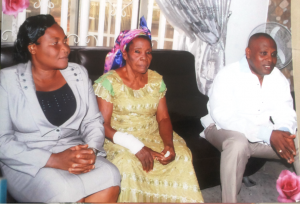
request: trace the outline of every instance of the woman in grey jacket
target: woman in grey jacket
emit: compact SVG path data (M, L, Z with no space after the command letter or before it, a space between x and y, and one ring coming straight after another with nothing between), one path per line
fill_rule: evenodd
M67 62L70 51L66 37L62 29L55 21L51 15L39 15L28 18L20 27L15 46L14 57L20 64L0 70L0 164L3 174L8 179L8 190L18 202L116 202L119 194L120 176L118 169L103 157L106 153L103 148L104 134L103 119L98 107L92 86L85 68L77 64Z

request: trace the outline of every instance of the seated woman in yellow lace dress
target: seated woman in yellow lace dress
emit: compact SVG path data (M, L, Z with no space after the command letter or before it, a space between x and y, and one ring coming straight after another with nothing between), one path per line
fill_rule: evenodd
M173 131L167 108L165 95L166 91L166 86L163 81L162 76L154 71L148 69L152 59L151 35L143 18L141 20L141 29L130 30L121 32L112 51L107 55L105 66L105 74L95 81L94 90L97 97L99 108L103 115L106 139L104 148L107 152L107 159L117 166L122 176L121 189L118 202L204 202L202 197L192 163L192 156L190 151L186 145L184 140ZM107 70L117 68L109 71Z

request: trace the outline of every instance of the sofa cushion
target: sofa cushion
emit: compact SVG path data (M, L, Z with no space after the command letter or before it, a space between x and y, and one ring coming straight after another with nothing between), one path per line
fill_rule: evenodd
M105 58L107 54L110 50L110 48L106 48L102 49L81 49L77 52L78 58L77 57L78 62L77 63L82 65L88 69L90 80L91 78L92 82L93 82L97 79L104 73L104 68Z
M17 64L17 63L13 61L13 56L12 54L14 49L13 47L13 43L2 43L1 46L1 68L9 67Z

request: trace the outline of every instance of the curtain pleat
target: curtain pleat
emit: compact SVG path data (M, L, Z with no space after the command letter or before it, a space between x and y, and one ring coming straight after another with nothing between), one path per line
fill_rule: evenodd
M207 94L215 77L218 72L225 64L225 46L226 40L227 22L230 15L229 11L231 0L156 0L157 3L170 24L182 33L193 42L187 46L182 45L182 40L179 47L189 51L195 56L195 66L198 88L201 93Z

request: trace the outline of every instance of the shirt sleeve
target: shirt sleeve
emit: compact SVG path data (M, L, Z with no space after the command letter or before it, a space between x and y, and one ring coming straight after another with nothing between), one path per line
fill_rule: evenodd
M273 129L273 128L267 126L265 127L260 127L260 129L258 131L257 138L261 139L264 142L268 144L270 144L270 139Z
M100 78L96 80L93 86L94 91L96 96L97 96L103 99L108 102L113 103L113 98L115 94L113 88L112 84L111 83L108 78L107 79L108 74L106 74L100 77Z
M291 134L295 134L296 133L297 123L296 118L296 114L293 108L293 101L290 92L289 84L285 83L285 79L284 78L281 88L277 88L277 94L281 97L277 99L279 100L274 101L276 107L281 107L274 110L271 117L272 118L273 128L267 127L261 127L258 133L258 134L257 138L262 139L265 143L270 144L270 138L273 130L278 130L290 132ZM280 83L280 80L278 80L278 83Z
M283 128L285 129L282 131L287 131L291 133L291 134L295 134L296 133L297 125L296 113L293 107L293 99L291 95L290 88L290 86L288 82L284 76L282 76L282 81L281 88L277 90L277 93L280 97L273 103L276 103L276 107L281 107L277 109L276 109L272 115L272 118L274 122L274 129L276 130L280 130Z

